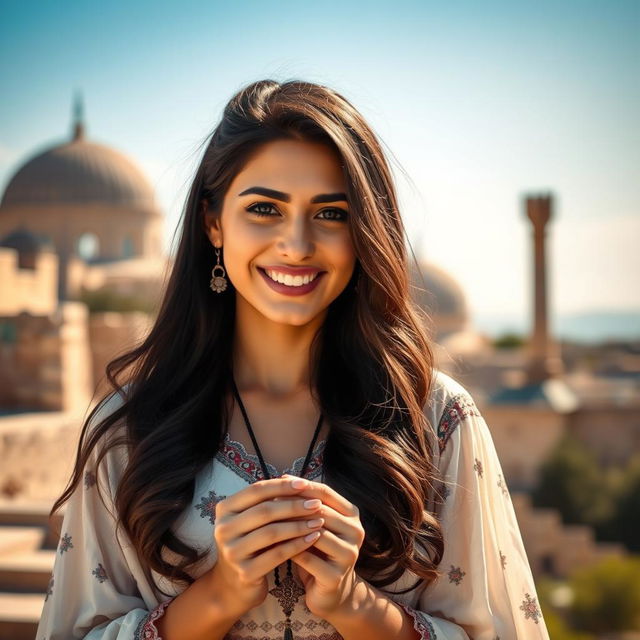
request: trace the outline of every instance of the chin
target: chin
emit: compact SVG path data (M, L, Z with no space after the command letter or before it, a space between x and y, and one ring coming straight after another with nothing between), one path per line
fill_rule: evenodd
M327 310L326 308L322 308L304 313L289 312L277 313L264 313L263 315L273 323L292 326L303 326L308 324L320 315L324 315Z

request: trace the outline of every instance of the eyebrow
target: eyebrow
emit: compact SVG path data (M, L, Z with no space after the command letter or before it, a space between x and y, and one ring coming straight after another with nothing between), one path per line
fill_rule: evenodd
M255 186L249 188L238 194L240 196L251 194L263 195L275 199L289 203L291 200L291 196L286 193L264 187ZM324 203L341 201L348 202L345 192L338 192L340 193L319 194L311 198L311 203Z

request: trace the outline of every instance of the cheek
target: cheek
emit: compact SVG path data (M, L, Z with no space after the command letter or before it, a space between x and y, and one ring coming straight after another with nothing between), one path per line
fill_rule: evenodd
M335 244L334 252L336 263L339 263L344 268L354 267L356 259L355 250L350 236L342 238Z

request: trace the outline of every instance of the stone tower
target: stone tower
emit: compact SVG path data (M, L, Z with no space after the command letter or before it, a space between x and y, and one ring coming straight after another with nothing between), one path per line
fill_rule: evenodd
M552 216L552 196L548 194L539 196L526 196L525 201L526 214L533 226L534 254L534 307L533 330L529 345L530 351L527 369L527 383L532 384L540 383L550 378L559 377L563 372L563 364L560 356L559 345L551 339L549 329L547 277L547 265L545 253L545 246L546 226Z

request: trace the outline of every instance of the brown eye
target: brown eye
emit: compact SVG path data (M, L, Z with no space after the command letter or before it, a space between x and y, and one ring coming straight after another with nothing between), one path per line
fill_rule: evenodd
M267 217L272 215L267 212L263 211L259 211L258 208L263 207L269 209L276 209L271 203L264 202L260 202L262 203L257 203L247 208L246 211L253 213L260 217Z
M347 212L341 209L335 208L325 209L318 215L327 213L334 214L329 217L325 218L326 220L337 221L341 221L346 220L348 216Z

